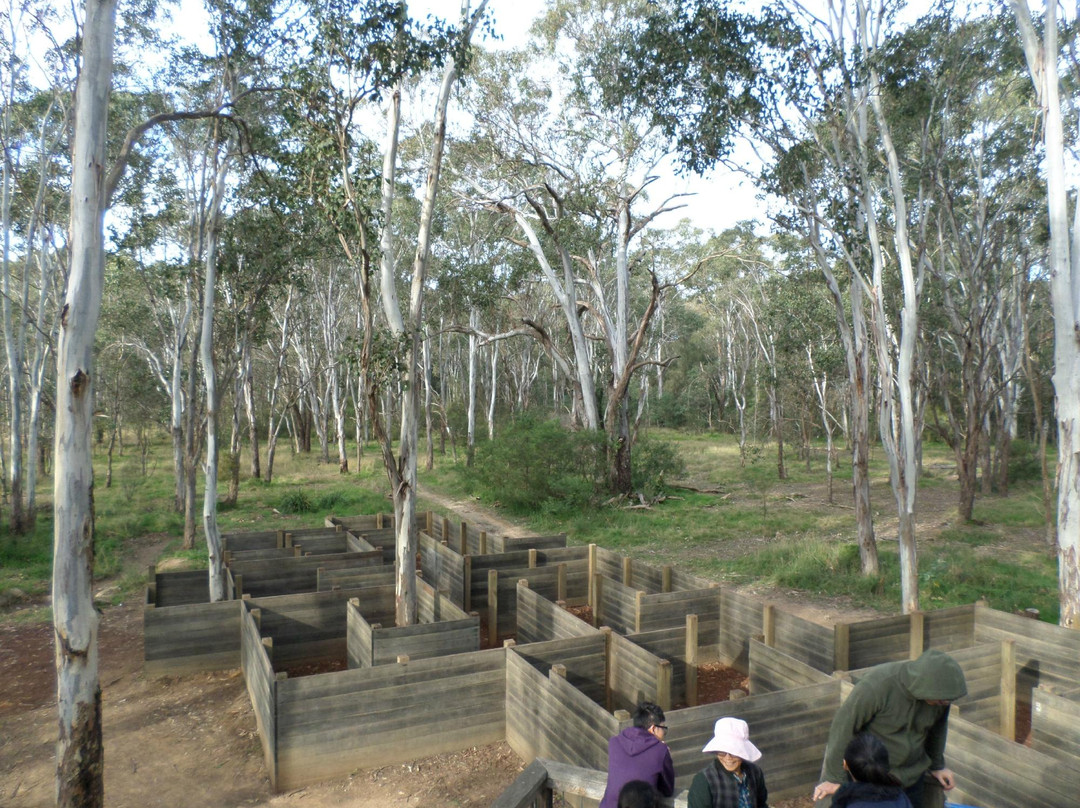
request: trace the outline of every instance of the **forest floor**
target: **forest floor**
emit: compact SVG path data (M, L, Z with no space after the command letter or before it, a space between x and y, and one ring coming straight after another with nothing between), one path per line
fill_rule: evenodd
M525 766L505 742L374 769L360 769L344 777L276 795L271 791L251 707L239 670L147 680L142 671L142 605L131 601L103 612L99 641L105 748L105 797L110 808L183 805L187 808L249 806L284 808L404 808L423 805L486 808ZM16 610L0 615L0 806L7 808L42 808L53 805L56 727L55 674L51 623L29 622ZM856 616L840 603L808 599L793 592L757 590L752 590L811 620L824 623ZM452 501L424 491L423 498L455 512L471 524L484 525L505 535L522 535L518 527L468 501ZM745 679L721 666L711 667L701 675L702 703L724 699L730 687L746 688ZM141 539L136 550L141 568L156 561L169 537ZM932 506L951 507L953 502L930 503L926 498L919 504L922 518L932 524L947 516L927 513ZM774 808L804 808L813 804L808 798L773 802Z

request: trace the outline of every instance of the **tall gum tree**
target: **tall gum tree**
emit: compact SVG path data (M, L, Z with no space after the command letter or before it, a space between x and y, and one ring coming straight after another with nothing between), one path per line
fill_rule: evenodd
M1058 426L1057 511L1057 544L1061 609L1060 625L1080 630L1080 205L1074 204L1073 221L1070 229L1065 150L1064 117L1059 74L1059 29L1057 2L1046 3L1042 39L1038 36L1027 0L1010 0L1041 111L1050 234L1049 255L1052 305L1054 317L1054 385Z
M105 152L108 102L111 87L116 0L87 0L82 31L81 65L76 92L69 244L70 272L64 305L57 359L57 415L55 427L53 609L56 654L59 731L57 742L56 803L60 808L95 808L104 805L104 764L101 721L101 691L98 673L98 620L92 597L92 570L94 550L92 440L93 396L93 345L101 303L104 269L103 219L107 204Z
M445 147L447 115L451 92L458 78L462 58L467 53L472 35L483 16L487 0L482 0L472 12L469 0L463 0L461 7L461 32L456 51L446 62L436 104L434 134L423 191L416 250L412 265L408 314L406 320L394 291L396 271L385 259L393 254L389 220L383 220L383 263L380 268L383 312L393 336L405 348L399 448L395 456L385 428L381 428L380 445L393 496L396 534L396 553L395 619L398 625L411 625L417 622L416 565L418 533L415 521L417 492L417 463L420 401L422 394L420 373L424 294L430 250L433 218ZM382 177L382 208L385 215L392 211L397 159L397 143L400 120L400 91L395 91L388 106L387 136Z
M748 167L729 158L739 128L748 123L756 139L777 154L790 148L794 159L783 170L807 175L769 188L793 207L792 228L807 235L833 298L848 372L849 413L856 529L863 575L877 575L879 567L871 504L869 468L872 344L864 283L845 283L835 267L849 268L854 282L864 256L845 251L838 262L828 248L844 242L829 231L829 214L844 213L853 221L852 202L840 202L831 187L814 194L815 167L826 171L830 165L847 167L848 157L841 147L842 138L832 140L810 123L814 114L801 112L800 103L819 96L820 88L812 70L791 70L795 85L789 90L774 75L777 64L791 66L795 60L785 56L770 63L767 54L795 47L801 38L789 8L767 9L756 18L741 14L716 0L699 0L690 3L652 2L621 42L613 40L608 47L619 55L611 58L612 68L597 73L609 104L628 103L643 105L675 145L685 166L700 173L719 163L741 172ZM801 123L826 138L816 144L798 129ZM766 93L760 92L757 79L764 79Z

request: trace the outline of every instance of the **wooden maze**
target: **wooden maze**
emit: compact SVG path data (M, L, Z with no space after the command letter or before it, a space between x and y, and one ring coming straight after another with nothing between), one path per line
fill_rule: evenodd
M324 528L225 535L229 600L209 604L206 572L149 573L144 617L145 671L152 676L241 667L256 716L264 756L274 789L282 790L368 768L505 740L522 759L598 770L602 788L608 738L629 724L628 710L645 698L665 707L678 787L685 788L706 759L699 751L721 714L747 720L774 799L807 795L818 778L829 721L862 669L937 648L951 653L966 672L969 694L953 707L947 755L959 785L949 798L987 808L1076 808L1080 800L1080 633L977 605L823 627L773 605L671 568L649 565L594 546L567 546L566 535L515 538L495 536L430 512L420 516L419 625L394 627L393 532L387 515L327 519ZM697 666L715 659L749 674L750 695L737 701L697 704ZM554 781L533 765L526 780L499 802L507 807L532 805ZM1017 743L1017 710L1031 715L1029 736ZM576 777L577 794L593 794L597 777ZM566 609L589 605L593 626ZM326 672L290 676L297 669Z

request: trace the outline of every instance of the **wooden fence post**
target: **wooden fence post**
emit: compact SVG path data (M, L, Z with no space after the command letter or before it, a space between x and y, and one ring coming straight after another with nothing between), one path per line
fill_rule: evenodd
M566 680L566 669L565 664L557 663L552 665L549 672L550 678L558 677Z
M447 542L449 542L450 536L450 522L448 518L444 516L442 519L441 529L442 533L442 539Z
M673 570L671 565L663 565L661 572L661 592L666 593L670 593L672 590L672 574Z
M775 608L774 604L768 603L763 606L763 643L769 647L774 647L775 641Z
M850 670L850 624L846 623L839 623L834 626L834 650L833 671L843 671Z
M471 585L472 563L471 556L466 556L463 560L463 610L468 613L472 611L471 596Z
M616 661L614 654L612 632L611 628L606 626L599 629L604 635L605 647L604 687L605 697L605 709L611 711L613 704L613 697L611 683L613 676L613 672Z
M642 629L642 620L643 600L646 594L646 593L640 590L636 592L635 603L634 628L634 633L641 633Z
M567 564L564 562L557 565L557 600L565 601L567 594Z
M632 558L624 556L622 567L622 582L624 586L631 587L633 584L633 579Z
M1003 639L1001 643L1001 686L1000 690L1001 718L1000 734L1009 741L1016 741L1016 703L1017 697L1015 655L1015 639Z
M594 593L595 603L592 609L593 621L594 628L601 624L603 576L600 574L593 575L593 584L592 588Z
M672 683L672 669L671 662L666 659L661 659L657 665L657 704L665 711L671 710L672 704L672 697L671 693Z
M243 599L243 574L234 574L234 599Z
M692 707L697 706L698 652L698 616L694 614L687 614L686 619L685 653L686 663L686 698L688 706Z
M272 666L273 662L273 637L261 637L261 643Z
M588 545L588 567L587 596L588 606L593 610L594 618L598 607L596 601L595 582L595 578L597 566L597 553L595 544Z
M488 553L488 535L486 531L481 531L479 535L479 554L484 555Z
M376 529L383 529L385 525L384 524L384 514L381 512L377 512L375 516L375 525Z
M277 531L276 542L277 549L282 549L286 546L285 543L285 532L282 530Z
M468 532L468 527L466 521L461 521L459 527L460 554L463 556L468 554L468 544L467 540Z
M261 629L261 609L257 608L253 608L249 612L257 628Z
M498 642L498 572L494 569L488 570L488 611L489 633L489 647L496 647Z
M528 551L528 569L535 569L537 566L537 550L534 548L530 548Z
M916 659L923 653L924 647L925 613L921 611L914 611L909 614L910 624L910 640L909 659Z
M293 534L290 532L285 532L283 540L284 542L284 548L293 548Z

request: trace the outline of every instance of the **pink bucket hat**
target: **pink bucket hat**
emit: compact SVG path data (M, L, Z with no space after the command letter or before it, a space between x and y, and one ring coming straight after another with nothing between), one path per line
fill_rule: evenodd
M740 719L729 717L717 719L714 726L714 735L702 750L703 754L711 752L717 753L724 752L735 755L744 760L754 762L761 758L761 752L750 742L747 722Z

